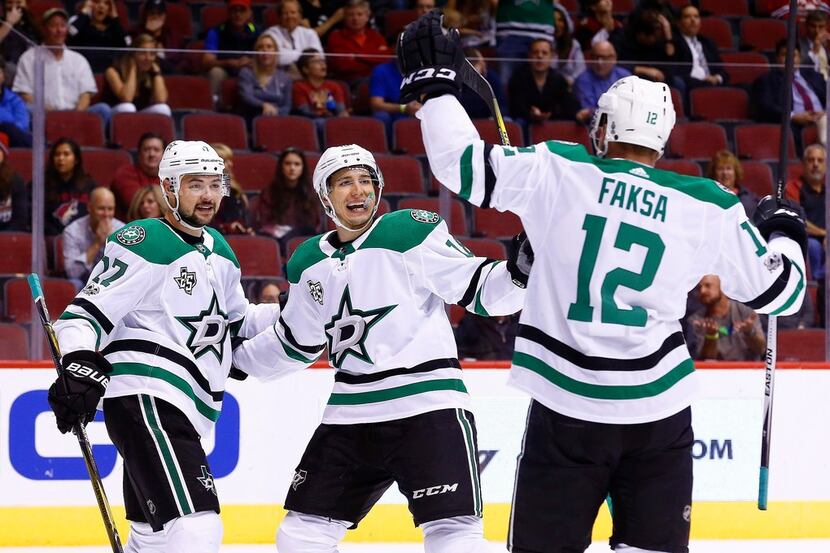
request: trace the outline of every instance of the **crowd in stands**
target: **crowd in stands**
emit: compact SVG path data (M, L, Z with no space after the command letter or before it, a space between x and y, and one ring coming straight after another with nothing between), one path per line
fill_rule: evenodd
M348 140L362 142L380 132L376 150L388 181L380 212L409 205L430 205L439 188L429 173L414 116L422 105L400 103L401 76L393 56L397 35L406 23L436 7L442 10L447 25L458 28L468 59L493 88L516 145L558 138L589 144L587 130L599 98L617 79L630 74L671 85L679 126L659 167L716 180L738 196L749 216L776 176L775 155L750 154L740 146L739 129L752 123L780 122L786 52L782 21L769 17L779 6L773 1L750 0L729 10L712 1L646 0L315 0L184 2L168 0L82 0L75 4L41 0L0 0L0 231L28 232L31 228L31 168L22 164L31 159L33 111L42 99L48 122L60 112L90 112L99 118L102 140L94 144L77 137L72 126L57 134L46 129L44 230L49 240L51 273L80 287L99 258L106 235L133 219L162 216L167 207L158 187L157 169L165 144L173 138L202 138L186 133L187 117L200 113L230 114L209 124L210 141L225 160L233 185L213 224L227 236L272 238L278 260L285 261L301 239L331 227L309 182L320 151L333 143L338 121L352 126ZM802 1L793 85L792 143L787 195L801 204L808 220L810 293L802 313L781 322L784 329L824 326L824 260L825 88L830 69L828 19L830 7L818 0ZM765 320L723 294L716 276L705 278L691 294L685 325L690 351L699 359L761 359ZM461 357L488 359L509 357L517 320L454 316ZM503 250L518 222L511 220L489 229L481 212L463 204L453 225L463 234ZM250 298L274 302L285 285L280 267L271 274L251 277ZM459 100L495 142L489 106L467 88ZM108 173L83 162L101 151L127 153ZM117 124L127 114L155 115L162 119L136 121L128 142L117 139ZM35 60L43 60L45 94L37 98ZM760 20L766 24L760 35L748 29ZM257 127L270 129L266 139Z

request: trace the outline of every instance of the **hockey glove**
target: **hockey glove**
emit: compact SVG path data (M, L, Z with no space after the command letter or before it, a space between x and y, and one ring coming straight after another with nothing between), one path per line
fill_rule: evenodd
M399 38L397 46L398 67L402 75L400 102L406 104L412 101L424 101L447 93L459 97L462 88L461 73L466 61L457 29L445 29L442 25L443 15L437 10L433 10L406 26Z
M62 373L51 386L48 393L48 400L57 420L57 426L61 433L68 433L77 422L85 424L94 419L97 406L106 389L112 367L101 355L95 352L82 350L68 353L62 357Z
M807 235L804 217L800 206L787 199L782 199L779 204L775 197L768 195L760 200L753 216L753 221L763 237L769 241L774 233L781 233L797 242L802 249L802 252L806 252L807 242Z
M526 288L529 276L534 259L534 252L525 232L523 231L512 239L512 249L507 261L507 268L515 285L521 288Z

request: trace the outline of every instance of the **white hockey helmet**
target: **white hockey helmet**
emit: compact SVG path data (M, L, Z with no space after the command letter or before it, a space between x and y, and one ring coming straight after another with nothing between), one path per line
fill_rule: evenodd
M210 145L202 141L193 141L173 140L164 150L159 167L159 180L162 190L162 196L169 209L177 221L189 228L198 229L184 221L178 211L179 205L179 194L181 179L184 175L218 175L222 177L222 196L228 196L230 191L229 177L225 172L225 166L223 160ZM169 188L176 200L176 206L171 205L165 190L165 181L169 181Z
M651 82L635 76L627 76L617 81L600 97L593 117L590 134L597 155L601 157L606 155L609 142L621 142L638 145L654 150L661 156L676 121L676 117L669 86L664 83ZM600 137L599 128L605 126L604 137Z
M348 230L357 231L361 230L370 224L376 215L384 184L382 175L372 154L367 150L355 144L332 147L325 150L318 162L313 175L313 185L315 189L327 215L333 220L336 225ZM353 229L346 226L340 221L334 210L329 197L329 182L332 175L343 168L357 167L366 169L377 190L375 201L371 217L364 226L358 229Z

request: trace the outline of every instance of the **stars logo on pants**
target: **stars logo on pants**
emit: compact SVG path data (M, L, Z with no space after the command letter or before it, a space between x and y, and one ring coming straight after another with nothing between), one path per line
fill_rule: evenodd
M209 492L217 495L213 476L205 465L201 465L202 476L196 478L205 488Z
M366 349L365 344L369 329L376 324L392 310L397 306L393 305L365 311L353 308L348 285L341 298L338 311L324 328L327 336L330 363L339 369L347 356L351 355L362 361L369 364L373 363Z

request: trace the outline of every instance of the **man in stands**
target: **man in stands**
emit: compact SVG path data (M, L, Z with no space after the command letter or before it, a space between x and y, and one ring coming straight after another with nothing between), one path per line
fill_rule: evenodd
M622 78L631 74L628 70L617 65L617 55L614 46L608 41L603 40L595 43L591 48L590 59L594 62L588 64L588 68L576 78L573 87L574 93L580 105L580 109L576 115L577 120L584 123L591 118L601 95L607 91L613 83Z
M146 132L139 138L135 163L122 165L114 173L111 189L115 197L116 216L121 219L125 219L132 199L136 192L147 185L159 185L158 172L159 165L166 143L161 136L152 132Z
M63 246L64 266L67 276L75 285L78 290L85 284L90 275L92 268L100 261L108 236L125 225L122 221L114 217L115 207L115 198L111 191L103 187L98 187L93 190L90 196L87 215L76 220L67 226L63 231Z
M378 32L368 26L371 13L369 3L365 0L349 0L345 8L344 27L334 31L330 34L327 44L327 52L331 54L341 54L333 56L329 59L333 77L341 79L351 83L368 77L375 66L384 62L391 52L383 36Z
M261 31L260 27L254 23L252 19L251 0L228 0L227 4L228 14L228 19L220 25L209 30L205 39L203 61L211 86L211 90L215 100L218 99L222 81L229 77L236 76L243 67L249 67L252 63L252 59L249 55L229 54L223 54L222 51L253 51L255 42Z

